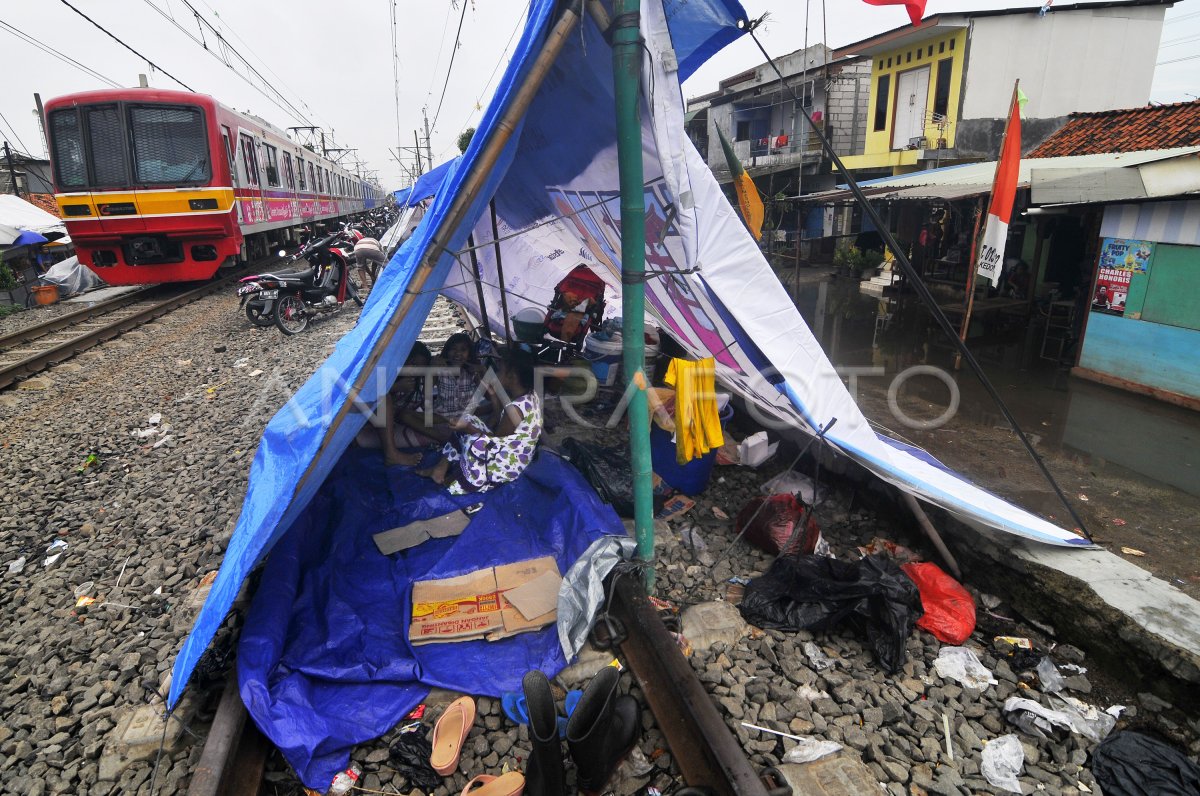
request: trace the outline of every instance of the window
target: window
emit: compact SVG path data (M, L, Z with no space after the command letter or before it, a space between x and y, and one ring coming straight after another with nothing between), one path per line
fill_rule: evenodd
M908 63L912 61L912 51L910 51L906 53L906 58L905 62Z
M892 57L889 57L887 63L888 68L892 68L893 61Z
M952 52L955 48L955 39L950 39L949 42L949 48Z
M290 154L285 152L283 156L284 174L285 184L290 188L295 189L295 182L292 157Z
M228 126L222 125L222 139L228 163L231 178L236 175L236 154L232 142L232 134Z
M949 103L953 58L947 58L939 61L937 67L936 86L933 112L947 117Z
M134 181L139 184L195 184L208 182L212 176L204 115L199 107L156 106L133 106L129 108L129 121L133 152Z
M298 187L300 191L306 191L307 189L305 171L305 164L303 158L298 155L296 161L297 165Z
M938 49L939 54L944 53L945 51L946 42L944 40L940 42L939 43L939 51Z
M890 75L881 75L878 81L874 115L873 131L880 131L886 129L887 125L887 113L889 101L890 89Z
M325 193L324 182L324 172L325 170L321 167L317 167L317 187L319 193Z
M266 178L268 186L275 187L280 185L280 179L277 148L270 145L264 145L266 160Z
M54 162L54 173L59 187L66 189L86 187L87 182L86 163L78 114L74 109L53 111L50 115L51 152Z
M736 124L735 141L742 141L749 140L750 136L750 122L748 121L738 121Z
M318 188L318 185L314 165L310 162L308 165L309 185L311 191L316 192Z
M257 186L260 182L259 177L258 162L255 145L253 141L248 135L242 134L240 138L243 165L248 184Z
M928 57L932 57L933 53L933 47L934 46L930 45L927 51L927 55Z
M92 165L92 185L96 187L123 187L127 185L126 148L119 111L116 105L109 106L93 106L85 110Z

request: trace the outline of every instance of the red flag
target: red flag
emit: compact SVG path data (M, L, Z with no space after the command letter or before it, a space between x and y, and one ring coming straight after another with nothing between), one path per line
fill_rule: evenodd
M911 21L914 26L919 26L924 13L927 0L864 0L864 2L873 5L903 5L907 8Z
M1021 152L1021 134L1019 92L1015 89L998 162L979 257L978 275L987 277L995 287L998 283L1019 176Z

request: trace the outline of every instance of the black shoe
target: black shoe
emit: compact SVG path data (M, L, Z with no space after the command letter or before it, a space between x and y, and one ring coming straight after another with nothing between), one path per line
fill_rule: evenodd
M640 721L638 704L631 696L618 694L619 671L612 667L604 667L588 685L567 724L567 740L570 754L577 768L577 782L579 790L586 794L601 792L621 760L631 749L638 735Z
M524 793L530 796L565 796L565 781L561 743L558 732L558 718L548 679L542 671L531 670L523 678L523 688L529 720L529 733L532 749L526 768Z

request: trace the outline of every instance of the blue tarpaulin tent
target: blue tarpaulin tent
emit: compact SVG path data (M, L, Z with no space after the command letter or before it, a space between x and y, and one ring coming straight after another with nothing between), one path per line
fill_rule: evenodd
M258 597L247 620L241 652L242 693L254 717L312 787L324 787L353 744L397 721L421 687L444 682L485 692L522 674L524 665L560 665L534 637L523 641L523 661L490 671L487 655L463 658L455 671L408 648L397 625L378 625L358 596L342 600L343 582L387 578L389 598L375 603L377 618L402 616L411 578L484 563L490 553L459 549L457 562L436 546L417 554L419 561L386 567L363 541L364 529L426 512L433 497L379 472L379 461L346 450L398 373L439 291L501 330L500 269L494 249L503 250L503 285L510 312L547 305L564 273L583 262L620 295L620 223L611 52L598 22L550 0L534 0L515 52L465 154L448 169L426 214L377 282L355 328L267 426L253 462L244 506L211 592L176 660L169 698L173 707L249 572L272 550L268 595ZM812 431L838 421L827 437L833 448L888 482L969 522L1055 545L1086 545L1086 541L979 488L916 449L876 435L683 130L684 109L679 83L721 46L740 35L741 6L731 0L644 0L640 22L645 45L642 113L648 267L667 275L646 282L648 315L694 356L714 356L720 380L747 400L761 422ZM612 517L596 507L568 519L572 531L514 545L518 551L551 551L565 563L583 541L609 531ZM527 488L573 490L579 476L546 453ZM371 704L369 722L345 721L346 691L325 702L323 690L302 690L314 682L352 682L358 705ZM507 486L495 493L495 515L526 510ZM469 234L475 237L477 264L461 255ZM498 216L498 239L492 231L489 204ZM482 521L478 534L499 533ZM322 602L312 599L314 585L323 589ZM478 687L486 673L497 682Z
M409 207L436 195L450 173L462 159L459 157L442 164L419 176L411 187L393 192L396 202L400 207Z

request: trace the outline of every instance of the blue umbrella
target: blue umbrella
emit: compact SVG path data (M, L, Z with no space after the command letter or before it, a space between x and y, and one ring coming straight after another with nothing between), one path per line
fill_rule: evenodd
M48 242L47 238L39 233L28 230L20 230L20 232L12 244L14 246L27 246L41 244Z

